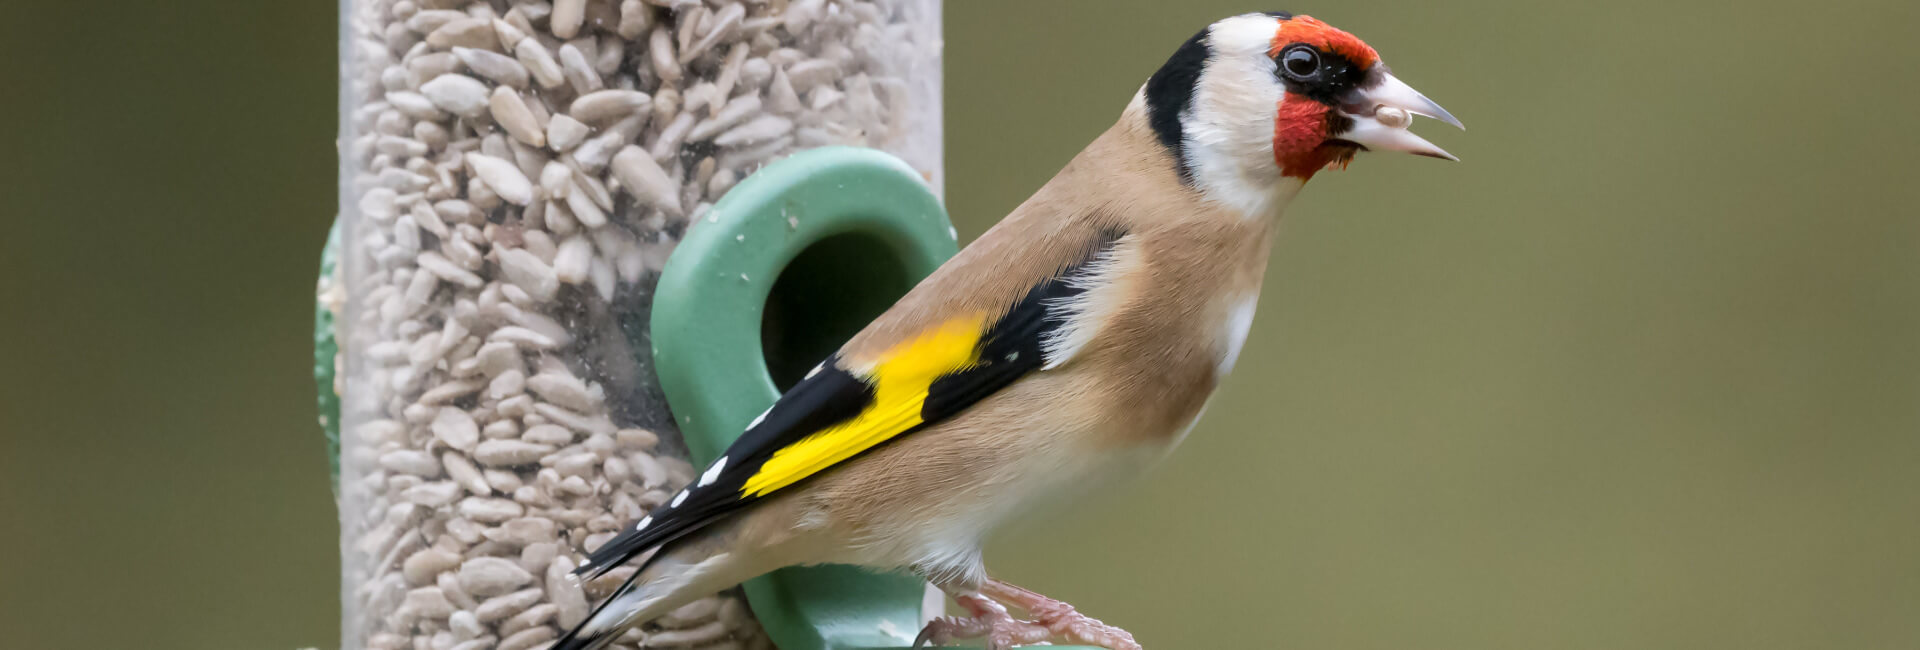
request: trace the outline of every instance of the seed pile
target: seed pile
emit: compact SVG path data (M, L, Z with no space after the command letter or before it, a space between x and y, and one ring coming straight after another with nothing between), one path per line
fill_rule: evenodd
M694 476L648 368L645 327L652 284L676 241L702 220L714 200L756 168L799 149L838 144L880 147L903 157L938 185L938 0L358 0L344 15L346 109L342 155L347 171L344 319L342 518L347 592L344 646L392 650L524 650L546 646L633 572L630 566L583 585L568 575L582 555L666 500ZM619 648L770 648L736 591L698 601L620 639Z

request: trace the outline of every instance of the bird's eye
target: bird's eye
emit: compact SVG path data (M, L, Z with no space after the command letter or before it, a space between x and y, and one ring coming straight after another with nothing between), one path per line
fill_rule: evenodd
M1299 45L1289 49L1281 55L1280 67L1289 78L1296 81L1309 81L1318 76L1320 71L1320 55L1310 46Z

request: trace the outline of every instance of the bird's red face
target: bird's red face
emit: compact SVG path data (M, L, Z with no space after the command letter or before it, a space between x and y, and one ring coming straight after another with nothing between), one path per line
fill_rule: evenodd
M1276 74L1286 90L1276 112L1273 141L1275 160L1286 176L1306 178L1319 170L1333 166L1345 167L1360 147L1334 139L1334 133L1341 125L1335 109L1340 97L1352 91L1379 62L1377 52L1356 37L1305 15L1280 21L1267 54L1276 63Z
M1453 160L1453 156L1407 130L1413 115L1425 115L1459 127L1459 120L1390 74L1376 51L1358 38L1311 17L1277 13L1236 15L1214 23L1181 46L1143 87L1141 95L1150 128L1173 155L1183 180L1215 198L1253 214L1269 209L1279 195L1328 166L1343 166L1359 151L1398 151Z
M1307 15L1279 19L1266 55L1274 61L1275 76L1284 89L1275 114L1272 144L1275 162L1285 177L1308 178L1325 167L1343 167L1361 150L1391 150L1451 160L1458 159L1407 130L1411 115L1425 115L1459 127L1461 123L1442 108L1391 75L1375 50L1356 37Z

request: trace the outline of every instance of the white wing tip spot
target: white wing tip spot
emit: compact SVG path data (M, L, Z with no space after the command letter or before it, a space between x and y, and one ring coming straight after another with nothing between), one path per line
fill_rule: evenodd
M685 490L681 490L673 499L669 505L676 508L682 505L688 496L689 491Z
M641 531L648 527L652 522L652 516L647 516L638 521L634 529L637 532Z
M753 420L750 423L747 428L749 430L755 429L762 424L764 420L770 413L772 407L770 407L765 411L764 411Z
M820 372L823 369L824 363L818 364L814 367L805 375L804 379L810 379Z
M727 456L722 456L714 462L712 466L703 473L698 484L699 487L705 487L710 485L716 481L724 470L728 460ZM754 422L757 426L758 421Z

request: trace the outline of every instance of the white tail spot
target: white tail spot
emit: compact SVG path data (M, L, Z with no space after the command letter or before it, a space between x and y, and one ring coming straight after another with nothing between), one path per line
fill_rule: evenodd
M669 505L676 508L682 505L688 496L689 493L686 489L677 494Z
M705 487L715 482L724 470L728 460L727 456L723 456L714 462L712 466L703 473L698 484L699 487Z

